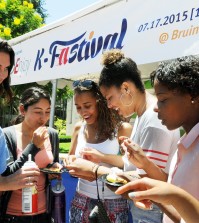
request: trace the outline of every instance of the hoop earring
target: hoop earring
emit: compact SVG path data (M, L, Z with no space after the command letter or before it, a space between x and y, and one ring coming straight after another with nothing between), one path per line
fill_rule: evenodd
M131 102L128 104L124 104L122 100L122 98L124 94L122 93L120 97L120 99L121 103L125 106L131 106L133 102L133 97L131 93L130 92L127 94L131 96Z

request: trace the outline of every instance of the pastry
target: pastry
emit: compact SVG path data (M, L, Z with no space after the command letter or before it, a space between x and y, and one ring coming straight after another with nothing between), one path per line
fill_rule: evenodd
M127 182L128 181L120 177L113 173L111 173L106 176L106 180L109 182L114 183L126 184Z
M56 172L60 172L60 169L58 168L51 167L49 168L43 168L44 171L49 171Z

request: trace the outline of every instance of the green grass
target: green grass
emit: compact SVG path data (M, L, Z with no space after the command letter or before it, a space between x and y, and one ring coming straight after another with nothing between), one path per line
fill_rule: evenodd
M68 152L70 148L70 144L72 143L68 142L63 142L65 143L59 143L60 153L68 153Z

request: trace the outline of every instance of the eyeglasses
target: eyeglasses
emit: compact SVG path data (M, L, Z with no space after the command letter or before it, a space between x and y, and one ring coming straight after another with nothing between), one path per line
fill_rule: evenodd
M80 89L82 87L88 89L89 90L94 86L94 82L91 80L78 80L73 82L73 87L74 89L79 87Z

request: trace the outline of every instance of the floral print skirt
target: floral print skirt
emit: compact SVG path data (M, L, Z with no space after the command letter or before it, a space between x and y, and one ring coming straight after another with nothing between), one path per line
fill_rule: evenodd
M90 198L77 192L76 193L71 203L69 222L72 223L89 223L88 218L90 213L94 207L97 203L97 200L95 199ZM122 198L117 198L119 199L105 199L104 201L104 205L107 211L109 218L110 219L112 223L128 223L128 205L127 200Z

